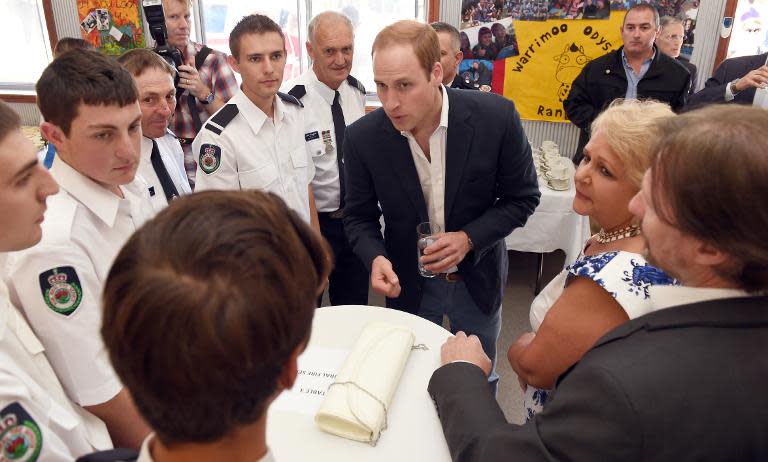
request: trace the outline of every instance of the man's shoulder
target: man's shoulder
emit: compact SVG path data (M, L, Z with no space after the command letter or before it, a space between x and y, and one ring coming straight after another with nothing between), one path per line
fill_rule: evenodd
M744 74L763 65L768 57L768 53L757 55L752 55L730 58L722 62L718 69L726 69L743 72Z
M690 75L690 71L688 69L682 62L670 57L658 50L656 51L657 59L652 62L652 67L655 63L655 66L662 69L663 71L662 77L672 77L672 75L679 77L686 77Z
M621 50L617 49L608 52L587 62L583 69L583 73L596 68L601 68L607 66L615 66L621 64Z
M384 130L396 130L384 111L381 107L368 113L348 126L347 131L348 134L364 133L366 137L374 133L378 133Z
M231 102L226 104L210 117L200 132L203 136L213 136L214 138L223 137L226 129L231 126L233 122L240 112L240 110L235 102Z

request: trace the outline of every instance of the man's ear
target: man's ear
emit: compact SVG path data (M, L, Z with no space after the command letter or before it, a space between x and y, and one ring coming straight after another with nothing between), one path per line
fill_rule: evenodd
M432 71L432 75L436 82L441 83L443 78L444 71L442 67L442 65L439 61L434 63Z
M310 41L308 39L305 44L306 50L309 57L313 60L313 52L314 50Z
M60 150L64 143L66 136L61 128L54 124L50 122L42 122L40 126L40 131L43 137L55 146L58 152Z
M227 61L229 65L235 72L240 73L239 66L237 59L235 59L235 57L231 55L227 55Z
M731 261L731 256L711 244L700 241L695 244L693 257L694 263L711 268L716 268L730 261Z
M300 344L291 354L284 366L278 379L279 388L286 390L292 388L295 383L298 373L298 357L304 350L306 346L306 341Z

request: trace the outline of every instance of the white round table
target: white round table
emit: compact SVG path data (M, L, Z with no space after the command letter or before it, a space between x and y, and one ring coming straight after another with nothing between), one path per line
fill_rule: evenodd
M415 344L424 344L429 350L412 350L397 389L393 397L388 414L388 428L383 431L376 446L349 440L322 432L315 424L314 417L305 413L292 412L273 405L269 411L267 425L267 443L277 462L310 461L356 462L397 461L428 461L432 462L451 461L450 456L434 405L427 391L428 382L433 372L439 367L440 347L451 334L440 326L414 315L391 309L367 306L335 306L316 309L312 333L308 348L317 347L351 350L364 326L369 322L376 321L385 322L409 328L415 335Z

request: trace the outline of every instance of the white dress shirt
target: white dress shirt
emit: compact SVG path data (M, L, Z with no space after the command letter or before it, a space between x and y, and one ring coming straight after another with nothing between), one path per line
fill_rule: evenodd
M113 397L123 388L112 368L100 334L102 314L101 298L103 285L116 255L133 232L154 214L145 183L139 178L120 188L125 198L119 197L75 170L59 158L53 165L51 173L61 190L47 199L47 208L42 226L42 240L34 247L8 255L6 278L11 301L25 316L47 351L47 355L69 398L82 406L100 405Z
M70 462L78 457L91 452L110 449L113 445L105 425L101 420L70 401L67 397L47 358L45 349L24 318L10 302L5 284L0 282L0 436L0 460L4 460L2 451L17 438L22 438L24 442L16 456L21 460L37 460L49 462Z
M283 88L288 91L296 85L304 85L307 93L301 98L305 121L304 138L315 166L315 174L312 185L318 212L332 212L339 209L340 201L340 190L337 154L341 148L337 140L331 110L335 95L335 91L317 79L311 67L296 80L286 83ZM345 79L338 88L339 99L346 126L350 125L365 114L365 94ZM324 135L331 138L330 150L324 140Z
M284 103L279 96L275 97L273 118L269 117L260 109L240 90L228 103L237 105L239 113L224 127L217 127L215 132L207 127L213 124L217 114L210 118L193 142L193 151L198 161L195 191L213 190L241 190L255 189L272 192L279 196L309 224L310 212L308 189L314 175L314 165L305 144L303 134L304 120L301 107ZM219 150L220 158L219 165L212 171L206 172L202 167L202 158L206 147Z
M179 195L191 194L191 189L184 169L183 150L177 138L168 131L164 136L155 139L164 166ZM141 137L141 158L137 174L141 176L147 184L149 197L155 211L159 211L166 207L168 203L157 175L151 163L152 138Z
M445 212L444 208L445 186L446 139L447 139L449 105L447 93L445 87L441 85L442 99L442 106L439 125L429 138L430 161L426 156L414 137L410 132L402 131L401 134L406 137L410 148L420 182L427 209L430 222L437 224L445 233Z

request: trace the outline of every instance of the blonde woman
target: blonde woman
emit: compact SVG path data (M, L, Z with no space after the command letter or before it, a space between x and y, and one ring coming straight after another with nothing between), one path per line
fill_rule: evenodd
M649 165L650 157L649 146L656 137L654 126L660 119L675 116L668 105L654 101L616 100L591 125L591 138L584 150L584 156L575 174L576 195L573 204L575 212L590 217L601 226L600 232L589 239L577 261L561 272L533 301L530 316L533 332L525 333L513 343L508 352L508 358L526 394L527 419L540 410L558 376L577 361L604 334L627 320L643 315L649 311L648 289L651 285L675 283L673 279L660 270L648 264L640 253L644 245L639 226L628 209L629 200L639 191L642 177Z

